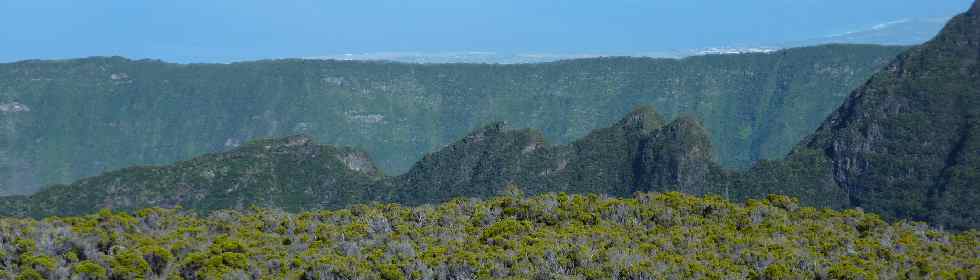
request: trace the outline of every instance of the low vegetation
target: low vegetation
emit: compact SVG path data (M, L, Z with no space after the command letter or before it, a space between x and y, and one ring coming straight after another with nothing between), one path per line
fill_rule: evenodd
M975 279L980 276L980 231L952 233L920 223L899 222L891 224L858 209L841 211L801 207L795 199L780 195L736 204L715 196L698 197L677 193L638 193L627 199L558 193L526 197L514 187L501 195L486 199L457 199L441 204L409 208L393 204L357 205L340 210L294 213L256 207L245 211L216 211L203 218L189 210L153 208L129 213L104 210L88 216L47 218L42 220L8 218L0 219L0 279L670 279Z

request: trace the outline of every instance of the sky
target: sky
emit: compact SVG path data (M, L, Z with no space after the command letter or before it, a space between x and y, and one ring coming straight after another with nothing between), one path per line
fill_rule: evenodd
M367 0L347 1L325 0L178 0L156 1L112 0L0 0L0 63L29 59L53 59L119 55L131 58L149 58L177 62L222 62L274 58L309 57L346 53L487 51L506 53L629 53L751 44L764 45L843 33L901 19L949 17L967 9L973 0L563 0Z

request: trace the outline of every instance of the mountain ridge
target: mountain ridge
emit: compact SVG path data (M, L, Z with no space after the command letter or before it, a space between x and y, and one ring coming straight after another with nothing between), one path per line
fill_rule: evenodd
M422 65L399 63L292 60L281 60L226 64L173 64L155 60L130 60L119 57L0 64L0 104L21 104L0 114L0 195L30 193L40 186L63 183L132 165L162 165L208 153L226 151L251 139L308 134L329 145L356 146L370 153L385 173L402 174L423 155L452 142L485 123L504 120L518 127L538 127L550 142L569 143L618 119L639 104L651 104L669 120L687 112L698 116L712 132L713 149L722 165L747 167L756 159L781 157L824 118L851 90L905 47L834 45L786 50L769 54L721 55L681 59L598 58L523 65L484 65L462 64Z
M142 166L126 168L79 180L69 185L53 185L33 195L0 197L0 210L4 215L29 216L73 215L91 213L101 208L128 210L149 207L183 207L201 212L230 208L242 208L252 206L270 206L295 211L354 201L360 197L359 190L346 187L369 184L383 177L365 152L350 148L315 144L309 136L297 135L283 138L252 141L228 152L210 154L165 166Z
M356 149L315 144L309 136L299 135L282 138L252 141L230 151L206 155L167 166L127 168L80 180L70 185L53 185L33 195L0 197L0 215L43 217L91 213L100 209L133 210L148 207L173 207L179 205L188 210L204 213L226 208L241 209L252 205L281 208L292 211L327 208L334 209L371 201L385 201L413 205L442 202L456 197L490 197L502 193L510 186L516 185L533 194L559 191L575 193L601 192L619 196L628 196L635 192L680 190L700 194L711 193L715 190L701 187L707 182L707 174L721 170L712 160L710 140L704 127L692 117L683 117L668 123L650 106L641 106L607 128L599 129L570 144L548 145L540 131L529 129L512 129L502 122L487 124L439 151L428 154L407 173L396 176L385 176L376 168L367 154Z
M932 221L956 228L975 228L980 226L980 212L973 207L980 199L976 170L980 169L980 140L976 139L980 131L980 47L980 20L976 1L970 10L953 18L935 38L902 54L853 93L814 133L801 143L801 148L821 151L831 162L830 171L836 183L847 192L849 206L864 208L890 218L903 218Z

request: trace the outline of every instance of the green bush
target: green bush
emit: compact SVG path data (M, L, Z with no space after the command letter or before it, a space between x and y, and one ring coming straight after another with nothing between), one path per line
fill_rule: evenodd
M95 262L90 260L80 262L75 265L73 270L75 274L85 277L85 279L107 279L108 276L107 271L103 266Z
M39 221L0 218L0 240L14 240L12 249L22 253L8 256L10 266L0 267L12 279L44 279L64 264L74 276L83 279L224 279L256 274L266 279L417 279L434 278L525 279L745 279L889 279L900 277L935 279L972 279L980 276L980 231L948 232L919 223L884 223L878 216L860 211L794 207L795 199L778 195L737 205L716 196L698 197L677 193L638 193L634 198L624 199L593 195L547 194L526 197L510 195L483 200L459 199L441 205L406 208L390 204L368 204L344 210L292 213L256 208L247 212L225 211L205 217L177 211L145 211L136 217L108 212L88 216L51 218ZM43 255L39 245L56 248L95 248L99 250L79 249L80 254ZM61 226L74 232L50 243L47 238Z

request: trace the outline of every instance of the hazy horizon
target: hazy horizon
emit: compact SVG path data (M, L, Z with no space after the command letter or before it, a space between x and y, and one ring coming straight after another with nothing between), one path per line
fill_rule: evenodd
M787 46L790 42L816 42L819 38L870 30L885 25L925 19L942 19L963 11L971 5L969 0L923 1L762 0L735 2L716 0L656 2L640 1L569 2L563 1L461 1L435 0L406 2L396 1L359 1L355 3L304 1L216 1L205 3L184 0L161 3L118 1L91 2L62 0L58 1L5 3L0 23L8 27L0 41L0 63L31 59L56 59L98 56L122 56L136 59L149 58L175 62L219 62L279 58L333 57L346 54L450 55L455 53L482 52L503 56L532 54L544 56L609 55L670 55L700 48L729 47Z

